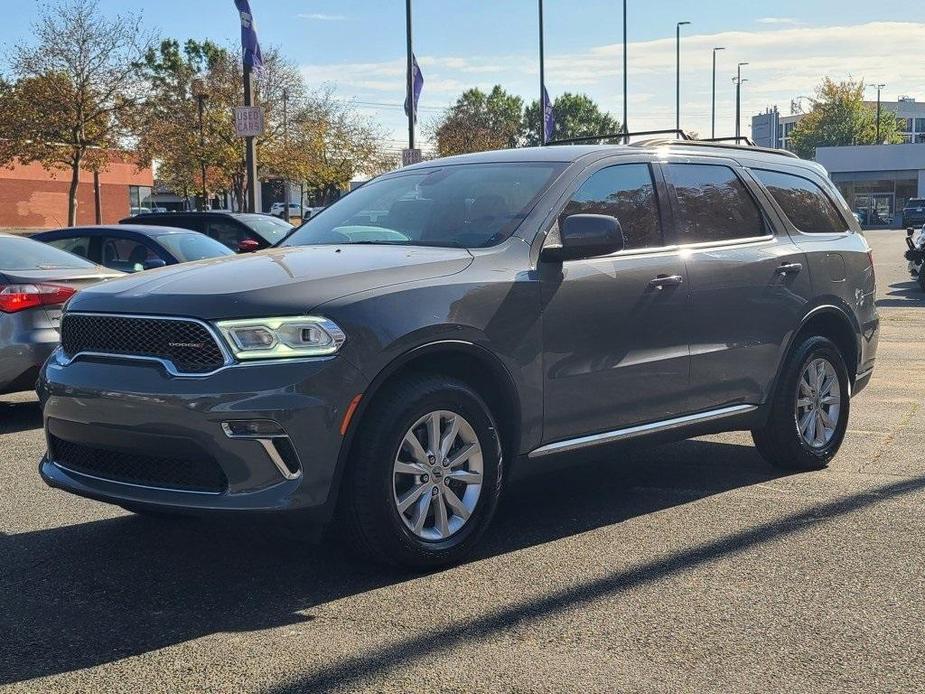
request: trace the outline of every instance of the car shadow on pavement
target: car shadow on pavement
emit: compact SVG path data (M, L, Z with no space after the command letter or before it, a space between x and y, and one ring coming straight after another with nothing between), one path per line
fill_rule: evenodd
M0 399L0 436L38 428L42 427L42 412L37 400L12 401Z
M891 284L884 297L877 300L876 303L878 307L903 307L908 308L925 307L925 293L916 281L905 281Z
M414 573L368 565L343 554L334 542L318 546L287 539L272 518L162 520L139 516L121 517L0 537L0 685L109 663L219 632L246 632L308 622L313 618L304 612L318 605L416 578ZM551 468L527 475L511 484L478 558L498 556L768 480L780 475L762 461L752 447L705 440L692 440L643 450L627 451L609 462L574 463L565 475ZM861 497L818 508L804 520L753 529L711 545L693 548L658 565L631 570L577 590L570 589L544 603L480 617L407 649L407 642L333 664L298 685L298 691L317 691L325 683L346 677L347 681L396 666L402 658L419 656L520 619L550 612L741 549L789 533L794 528L869 502ZM594 493L587 493L592 478Z

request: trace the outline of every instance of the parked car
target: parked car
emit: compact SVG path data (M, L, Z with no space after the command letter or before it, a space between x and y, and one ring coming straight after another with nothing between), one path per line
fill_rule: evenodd
M312 208L295 203L289 203L289 213L290 217L304 218L304 216L309 215ZM268 213L276 217L282 218L285 208L285 203L281 202L273 202Z
M157 282L132 277L83 291L66 307L61 345L38 383L50 445L40 473L51 486L141 512L300 511L305 522L332 524L349 535L349 544L380 560L425 568L459 561L474 549L490 522L511 467L639 440L660 441L728 430L751 430L759 452L772 464L797 471L823 468L836 455L846 431L851 396L865 388L873 370L879 329L871 251L849 209L821 167L784 152L726 145L660 140L628 146L564 146L487 152L427 162L381 176L332 205L272 250L227 262L159 271ZM386 209L379 225L370 225L370 211Z
M225 211L206 211L208 212L149 213L121 220L119 224L137 224L167 226L192 230L203 233L237 252L251 252L267 248L279 242L293 229L293 225L269 215L259 214L237 213Z
M908 227L922 226L925 222L925 198L910 198L904 207L902 214L903 226Z
M59 343L59 327L62 306L80 288L122 275L81 258L23 237L0 233L0 394L34 389L40 366Z
M122 272L131 273L186 262L235 254L233 250L202 233L165 226L127 225L73 227L35 234L31 238L86 258L93 262Z

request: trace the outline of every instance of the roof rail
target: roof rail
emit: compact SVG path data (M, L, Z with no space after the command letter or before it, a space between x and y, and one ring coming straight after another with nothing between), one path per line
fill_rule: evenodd
M603 140L623 140L635 136L662 135L669 134L674 135L680 141L687 141L692 139L690 135L681 129L663 129L657 130L629 132L623 131L616 133L586 136L551 141L546 143L546 146L589 143L593 143Z
M800 159L797 155L787 150L758 146L745 137L731 138L696 139L684 140L674 140L667 138L655 138L635 143L632 146L659 146L678 145L747 150Z

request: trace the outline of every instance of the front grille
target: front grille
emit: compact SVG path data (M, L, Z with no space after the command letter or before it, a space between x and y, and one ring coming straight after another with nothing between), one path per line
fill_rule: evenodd
M51 435L50 442L52 456L54 461L67 469L112 481L185 491L220 493L226 491L228 483L224 472L216 462L206 457L193 459L182 459L127 453L92 447L67 441Z
M161 358L171 363L179 373L203 373L215 370L225 363L224 355L211 332L202 324L190 320L65 313L62 319L61 336L62 347L66 355L73 356L83 352L91 352L118 355Z

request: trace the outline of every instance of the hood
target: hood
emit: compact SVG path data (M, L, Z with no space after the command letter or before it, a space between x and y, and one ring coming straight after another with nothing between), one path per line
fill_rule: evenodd
M278 248L257 253L211 259L142 272L84 290L71 301L68 310L77 311L189 316L209 320L262 316L303 314L315 306L350 294L407 282L436 278L460 272L472 262L472 255L464 249L375 245L333 245Z

